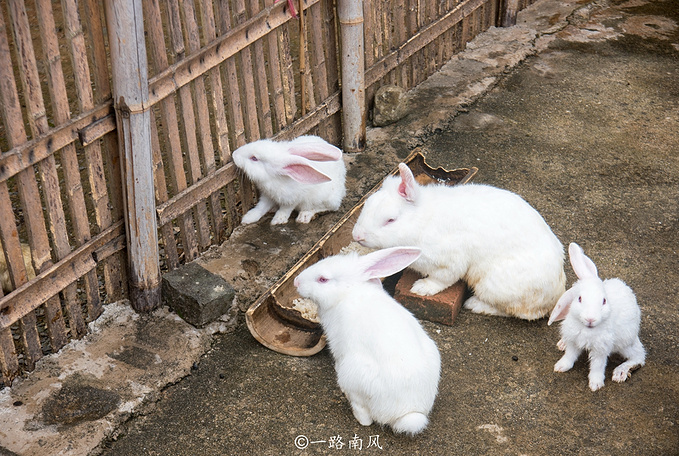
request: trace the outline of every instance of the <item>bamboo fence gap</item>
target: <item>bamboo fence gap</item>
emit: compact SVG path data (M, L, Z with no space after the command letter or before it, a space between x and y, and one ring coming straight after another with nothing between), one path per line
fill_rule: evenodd
M533 0L396 0L388 5L376 0L292 0L298 15L293 18L287 0L136 0L129 2L86 0L8 0L0 3L0 245L0 277L6 277L0 296L0 386L8 386L17 375L30 371L44 354L57 351L70 340L82 336L108 303L127 297L144 302L136 308L149 309L158 304L159 274L193 260L205 249L226 239L256 199L256 191L234 167L230 152L248 142L263 138L290 139L303 134L317 134L348 152L363 148L368 114L377 88L392 83L408 90L432 74L479 33L494 25L507 25ZM148 73L138 84L149 89L147 98L127 94L123 104L118 89L143 69L135 67L122 74L112 73L120 63L111 59L118 45L112 11L123 6L137 6L135 28L139 56L148 61ZM144 183L140 189L128 174L132 167ZM126 237L137 229L144 233L143 240ZM346 62L346 53L353 50L353 61ZM343 42L349 28L355 36ZM128 199L139 191L143 199Z

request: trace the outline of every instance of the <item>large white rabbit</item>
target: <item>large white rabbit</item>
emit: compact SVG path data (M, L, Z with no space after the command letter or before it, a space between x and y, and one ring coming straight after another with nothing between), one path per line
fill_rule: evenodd
M563 320L560 328L562 337L558 343L559 350L565 350L564 356L554 365L554 371L563 372L570 370L582 351L588 351L590 364L589 385L593 392L604 386L605 369L609 355L617 352L627 360L614 369L612 379L617 382L625 382L633 369L645 365L645 351L638 336L640 327L641 313L634 292L620 279L600 280L595 263L585 255L581 247L575 243L570 243L569 248L570 262L579 280L559 299L550 316L548 324Z
M383 288L378 278L391 275L401 270L418 257L419 249L402 247L377 251L360 257L356 252L345 255L338 255L326 258L304 270L295 278L294 283L301 295L314 301L318 307L318 315L335 362L338 384L350 402L355 418L366 427L374 422L390 425L395 432L413 434L421 432L428 423L428 415L433 406L440 376L440 355L436 346L413 315L392 298Z
M242 224L255 223L271 210L278 209L270 224L283 224L287 222L293 210L298 210L297 223L309 223L316 213L326 211L334 211L339 208L346 192L345 185L346 170L341 150L317 136L301 136L291 141L276 141L265 139L252 142L237 149L232 155L234 164L244 172L255 184L260 192L258 203L242 217Z
M539 213L524 200L514 193L487 185L468 184L451 187L443 185L418 185L407 165L399 164L400 177L391 176L386 179L381 188L367 199L353 230L353 238L365 247L382 248L400 245L412 245L422 249L422 256L410 266L425 277L414 283L411 292L420 295L434 295L463 278L475 294L465 301L464 306L474 312L533 320L547 315L565 289L564 256L563 247Z

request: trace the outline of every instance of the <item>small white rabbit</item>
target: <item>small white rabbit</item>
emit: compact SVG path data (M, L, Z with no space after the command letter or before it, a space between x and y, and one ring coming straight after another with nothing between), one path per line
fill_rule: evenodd
M545 317L565 290L564 256L563 247L539 213L520 197L512 192L482 184L468 184L451 187L443 185L418 185L409 167L402 163L399 167L400 177L388 177L380 189L368 198L353 229L353 239L366 247L382 248L400 245L412 245L422 249L422 256L410 266L425 277L412 285L411 292L420 295L434 295L462 279L473 289L475 295L466 300L464 307L474 312L494 315L511 316L529 320Z
M627 360L614 369L612 379L617 382L624 382L630 375L630 371L645 364L645 351L638 336L640 327L641 313L634 292L620 279L609 279L602 281L598 276L596 265L584 253L581 247L575 243L570 243L569 248L570 262L579 280L559 299L549 318L548 325L561 320L561 338L557 345L560 350L565 350L564 356L554 365L555 372L565 372L571 369L583 350L588 351L590 361L589 386L593 392L604 386L606 362L610 354L618 353Z
M301 272L293 281L301 296L314 300L318 307L318 316L327 338L328 345L334 358L339 386L350 402L355 417L361 425L367 426L375 422L389 425L397 433L417 434L425 428L437 393L440 374L440 354L435 344L412 314L392 298L383 288L379 278L389 276L404 268L419 256L419 248L397 247L373 252L360 257L356 252L325 258Z
M242 224L255 223L271 210L278 209L270 223L273 225L286 223L294 209L300 211L296 219L297 223L309 223L316 213L326 211L334 211L339 208L346 192L345 185L346 170L341 150L317 136L301 136L291 141L274 141L267 139L260 140L244 145L233 152L232 157L235 165L239 168L255 183L260 193L258 203L242 217Z

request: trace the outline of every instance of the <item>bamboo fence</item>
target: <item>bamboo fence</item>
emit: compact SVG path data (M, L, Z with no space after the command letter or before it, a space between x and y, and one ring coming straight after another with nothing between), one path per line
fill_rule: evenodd
M40 358L88 332L87 323L99 317L105 304L130 296L130 284L137 283L139 254L162 271L174 269L227 238L256 197L253 187L237 173L229 155L240 145L262 138L288 139L311 132L339 145L343 141L341 105L350 103L341 94L342 55L337 1L325 0L137 0L143 33L138 55L146 66L147 93L140 107L126 105L119 95L126 75L114 75L117 33L133 32L133 23L114 24L114 0L7 0L0 3L0 239L2 246L0 309L0 386L8 386L17 375L32 370ZM365 0L352 20L363 27L362 79L359 135L365 135L365 120L375 90L386 83L412 88L436 71L472 38L492 25L510 25L530 0ZM130 167L139 165L140 153L129 154L124 120L138 112L148 118L148 175L136 176L152 189L152 238L158 246L133 245L136 216L129 211L136 203Z

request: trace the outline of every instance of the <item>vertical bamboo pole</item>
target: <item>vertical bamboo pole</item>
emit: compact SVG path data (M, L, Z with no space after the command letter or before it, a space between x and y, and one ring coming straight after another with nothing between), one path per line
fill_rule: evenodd
M64 74L51 2L46 0L38 0L35 5L43 46L44 66L47 70L47 79L54 123L58 125L67 122L71 116ZM69 144L61 150L61 167L63 171L64 181L62 188L70 208L74 239L79 246L91 239L84 193L81 182L77 155L74 144ZM87 331L86 324L78 297L76 284L72 283L64 290L71 334L74 338L84 335ZM96 271L92 270L84 278L88 309L97 309L101 307ZM80 78L82 69L87 68L84 61L81 67L75 67L74 75L77 83L90 84L89 73L86 78ZM68 242L62 242L63 246L57 248L56 254L58 261L71 252ZM71 26L78 20L68 21L71 15L66 15L69 40L78 39ZM53 224L60 225L65 237L67 229L63 221ZM98 188L92 188L91 194L96 195ZM79 93L79 100L85 99L85 94ZM64 3L64 10L68 11L68 5ZM88 152L88 157L96 154ZM74 59L75 64L82 61ZM58 219L63 217L60 213Z
M338 14L340 26L341 56L342 90L343 129L344 139L343 147L346 152L359 152L365 148L366 136L365 87L364 52L363 15L363 0L338 0Z
M197 113L194 104L194 98L191 86L196 84L186 84L178 88L180 104L181 119L184 131L186 168L189 186L193 184L202 178L202 173L199 153L198 138L200 128L197 129ZM174 54L175 62L185 59L187 51L185 44L182 25L181 6L185 3L178 0L167 1L171 49ZM194 207L196 230L199 250L203 250L210 246L210 235L209 231L207 207L204 201L199 201ZM187 256L188 251L185 251L185 260L193 260L199 251L194 251L191 257Z
M159 256L154 193L151 142L150 112L148 104L148 76L141 0L122 1L106 0L105 5L110 48L114 99L117 126L121 150L121 171L123 178L128 255L130 267L130 298L133 308L138 311L150 311L160 305L160 279Z
M234 149L246 143L245 130L240 99L240 91L235 57L227 58L223 65L224 71L222 81L226 89L225 102L225 107L230 115L227 118L231 125L232 141L231 143ZM228 0L216 0L215 4L216 8L215 15L219 20L215 20L216 34L218 36L225 34L231 27L231 9ZM242 182L242 178L239 178L236 183L228 185L226 189L227 199L226 209L230 223L229 229L230 233L238 224L239 216L237 208L238 200L235 187ZM231 158L230 150L224 157L224 162Z
M299 0L299 16L300 20L299 25L299 54L300 76L301 104L301 115L306 116L308 102L307 99L306 49L306 32L304 4L303 0Z
M167 165L170 181L176 194L186 189L188 185L184 168L184 158L182 152L177 108L174 96L169 96L160 101L160 109L161 123L164 129L163 133L167 139ZM169 66L161 17L160 4L156 1L147 1L143 2L145 8L144 14L147 30L149 34L150 54L156 73L164 70ZM198 250L193 215L190 211L178 217L177 222L185 259L187 261L192 261L198 254ZM169 238L174 236L171 222L167 227L161 227L166 248L176 249L176 241ZM161 194L165 199L158 199L161 203L167 200L168 195ZM170 28L167 33L171 33L175 28ZM173 14L168 14L169 18L174 18ZM169 264L173 270L178 264L173 266ZM172 256L176 256L173 251Z
M267 34L265 40L268 52L268 67L270 75L272 98L272 104L275 116L274 121L274 132L277 132L285 128L288 123L286 120L285 105L285 98L282 81L281 70L281 62L279 57L278 36L279 31ZM264 7L272 6L275 0L264 0Z
M324 39L326 50L331 50L326 56L327 77L328 93L331 94L340 89L339 82L340 78L338 56L336 52L337 48L336 27L336 11L333 2L321 2L323 10L323 28L325 39ZM333 144L340 144L341 132L341 120L339 112L330 117L327 122L329 126L326 131L327 137L323 138Z
M34 137L44 134L49 130L35 53L32 45L29 21L24 3L17 0L9 2L10 23L13 29L20 69L21 82L28 115L29 127ZM48 236L45 229L40 191L32 169L19 173L19 192L23 207L23 212L27 222L27 230L36 272L41 271L52 264ZM45 198L46 212L52 237L56 250L65 255L70 248L65 226L55 159L53 155L41 161L37 166ZM32 311L20 320L20 334L27 356L27 370L32 370L35 362L42 357L42 349L36 323L36 314ZM47 323L57 323L60 327L55 329L54 334L60 333L53 340L53 344L64 341L62 332L65 328L59 323L62 312L61 305L58 297L54 296L46 302ZM20 109L17 116L6 117L8 136L14 139L9 145L25 143L26 137ZM5 100L18 98L18 93L7 92L3 97ZM5 85L4 90L12 90L16 92L18 88ZM13 82L14 78L8 75L3 78Z
M516 24L517 16L519 9L519 0L504 0L502 3L502 7L500 21L502 27L510 27Z
M200 155L197 164L197 173L191 177L195 182L216 169L214 148L212 141L210 122L210 114L208 104L208 95L205 84L205 75L194 79L194 103L196 124L198 128L196 135L200 140ZM200 51L200 34L193 2L182 2L182 9L189 53ZM223 218L218 193L214 193L208 197L208 205L212 223L214 238L218 239L222 229ZM206 232L200 234L201 248L206 249L211 243L209 230L210 226L209 220L204 220L204 228ZM208 216L208 208L203 201L200 206L196 206L197 214ZM204 168L204 174L200 169L201 157Z
M309 38L311 45L310 60L311 72L315 81L313 85L314 91L314 106L316 106L328 97L327 68L326 66L325 47L322 25L323 27L321 4L319 3L309 8L310 20L310 34ZM327 140L329 136L328 131L331 125L325 121L319 125L319 132L322 137Z
M287 26L277 27L277 37L279 45L279 57L281 64L281 73L283 89L283 93L285 104L285 120L287 125L291 124L294 120L297 110L295 92L296 94L293 64L293 59L291 53L291 49L290 34Z
M257 103L254 78L255 76L252 61L252 50L251 46L247 46L239 52L240 57L241 77L243 80L243 103L241 104L245 115L245 125L247 140L250 142L260 139L262 136L259 127L257 111ZM240 25L248 20L245 0L235 0L234 6L231 10L235 18L236 25ZM250 207L253 198L251 190L244 193L244 211Z
M99 105L112 97L111 87L109 79L107 51L104 36L106 32L102 22L103 8L99 0L82 0L78 2L83 6L82 15L82 24L88 35L86 51L91 53L90 59L94 88L94 105ZM105 178L109 185L109 203L111 207L111 223L122 219L123 215L122 187L119 161L117 136L113 134L106 134L102 141L102 150ZM105 260L104 268L105 290L110 302L118 301L127 294L125 259L125 252L119 252ZM94 312L88 315L89 321L96 319L99 315ZM102 230L108 227L103 223L101 227Z
M246 137L249 142L255 141L261 138L257 116L257 103L255 91L254 76L252 61L252 50L249 45L239 52L243 95L241 105L244 116ZM246 178L242 178L240 183L241 205L244 214L255 204L255 193L252 183ZM235 20L235 24L239 25L247 21L247 14L245 0L235 0L231 11ZM234 76L238 78L237 72Z
M254 80L256 93L258 100L258 113L259 127L262 137L269 138L273 136L273 130L272 115L269 84L267 80L267 73L266 68L267 64L264 53L264 39L260 39L252 43L252 59ZM247 4L247 11L250 18L255 17L261 10L259 2L250 0Z

